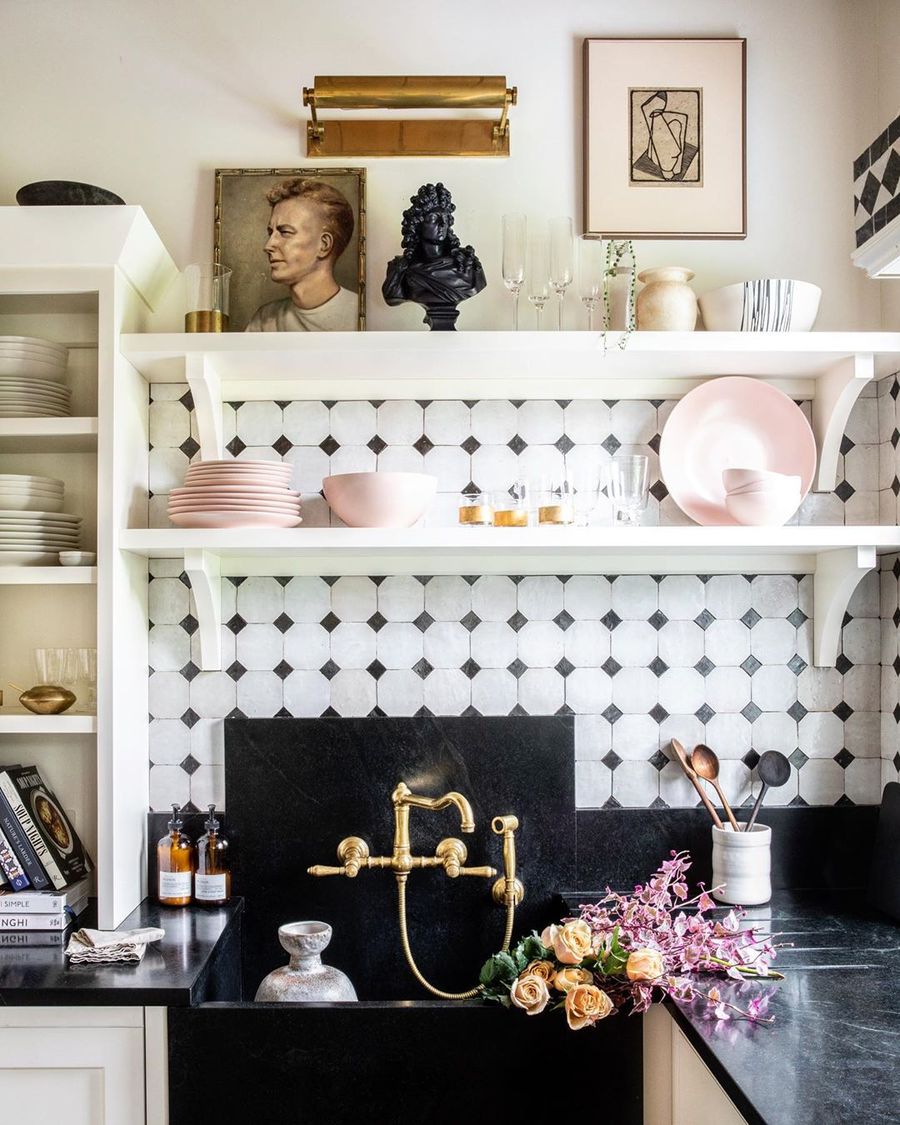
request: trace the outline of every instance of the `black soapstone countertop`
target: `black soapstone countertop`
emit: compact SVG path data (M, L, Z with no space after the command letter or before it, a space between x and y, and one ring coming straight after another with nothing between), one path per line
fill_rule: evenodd
M224 906L212 908L199 907L167 908L147 899L127 917L119 928L159 927L165 930L165 937L150 945L140 965L68 964L63 952L69 935L80 927L97 927L96 910L93 903L67 931L63 946L0 946L0 1006L82 1005L191 1006L210 1000L239 999L240 898Z

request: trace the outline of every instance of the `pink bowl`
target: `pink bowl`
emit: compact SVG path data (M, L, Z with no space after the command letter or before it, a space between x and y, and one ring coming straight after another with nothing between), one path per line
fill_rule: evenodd
M726 491L733 491L751 484L759 484L776 485L794 481L799 488L801 479L792 475L763 469L739 468L729 468L722 471L723 483Z
M760 481L727 490L726 495L738 495L761 494L772 496L790 493L799 492L800 488L800 477L792 476L781 482Z
M729 494L725 496L725 505L729 515L739 524L747 526L783 526L796 511L801 503L801 497L798 489L790 492Z
M423 516L436 491L437 478L427 474L404 472L381 472L376 471L332 475L323 480L324 495L333 512L349 527L372 528L400 528L411 527Z

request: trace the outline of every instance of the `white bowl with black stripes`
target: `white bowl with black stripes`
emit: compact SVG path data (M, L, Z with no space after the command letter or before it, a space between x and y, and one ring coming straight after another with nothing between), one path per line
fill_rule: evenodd
M811 283L794 279L764 278L737 283L714 290L698 298L705 328L710 331L778 332L810 331L815 323L822 291L819 287Z

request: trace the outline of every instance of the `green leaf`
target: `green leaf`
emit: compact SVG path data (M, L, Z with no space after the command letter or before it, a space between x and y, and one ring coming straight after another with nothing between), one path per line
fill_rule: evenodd
M551 953L543 944L540 938L535 932L522 939L524 940L520 943L527 962L542 960L552 959Z

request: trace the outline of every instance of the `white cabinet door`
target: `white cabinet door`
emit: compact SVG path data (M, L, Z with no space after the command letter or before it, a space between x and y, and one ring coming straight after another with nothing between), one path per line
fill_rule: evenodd
M3 1119L19 1125L44 1125L62 1112L68 1125L144 1125L144 1038L141 1009L135 1011L139 1026L122 1026L133 1022L134 1016L119 1020L119 1026L99 1026L96 1019L84 1018L85 1009L39 1009L21 1010L12 1017L7 1009L0 1027L0 1103Z

